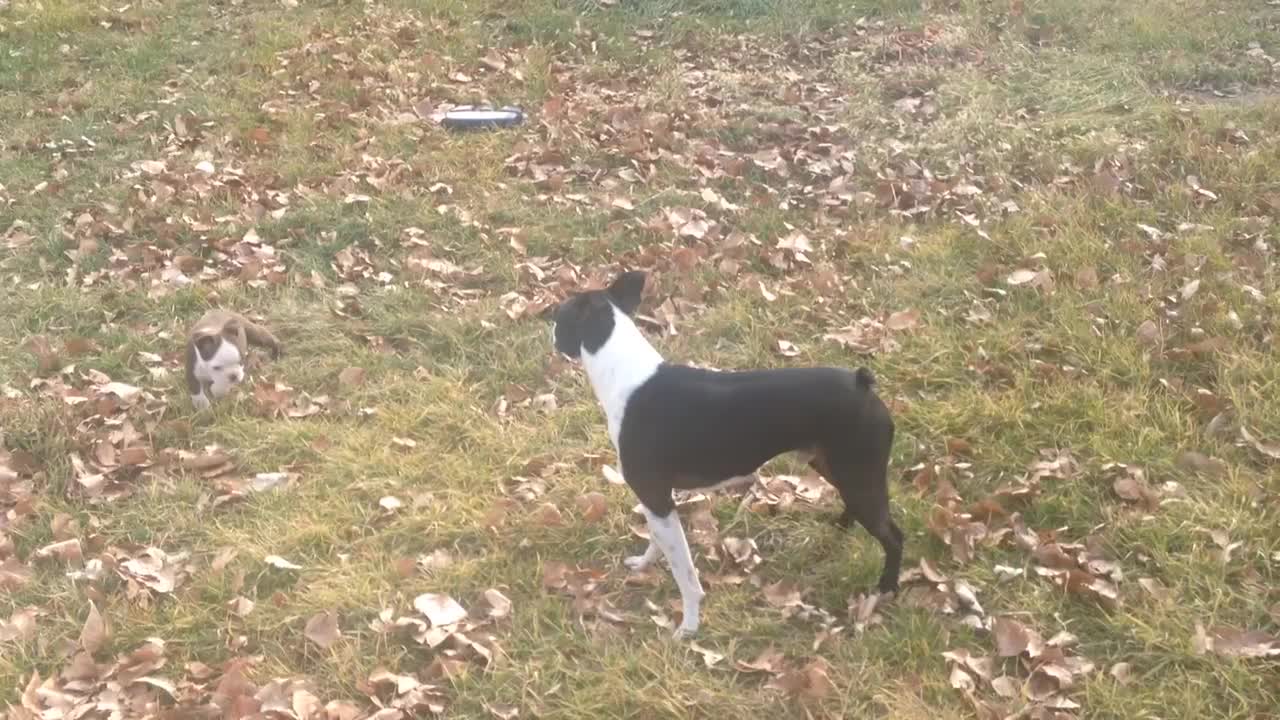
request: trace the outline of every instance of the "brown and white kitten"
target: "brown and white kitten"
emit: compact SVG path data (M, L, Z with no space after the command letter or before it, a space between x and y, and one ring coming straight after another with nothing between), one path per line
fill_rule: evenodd
M225 396L233 386L244 380L248 346L252 345L269 349L273 359L282 355L282 345L273 334L261 326L232 311L214 309L205 313L193 327L188 337L185 360L187 384L192 403L198 410L208 409L211 405L211 399Z

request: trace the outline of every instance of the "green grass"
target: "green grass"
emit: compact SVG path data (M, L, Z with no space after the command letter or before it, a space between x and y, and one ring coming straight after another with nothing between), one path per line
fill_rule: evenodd
M36 630L0 644L0 700L16 705L34 673L46 681L66 669L93 600L112 630L94 657L103 664L159 637L168 662L152 674L187 683L184 703L207 704L228 660L255 658L245 673L255 686L296 677L322 702L348 699L370 713L368 678L380 668L437 684L452 716L485 717L503 703L540 717L1001 717L1030 707L979 682L973 700L951 686L947 650L994 655L991 635L919 601L919 584L859 629L846 608L876 580L881 551L865 533L833 529L834 505L740 514L737 495L707 500L722 537L753 538L764 560L749 583L709 585L699 645L726 657L712 666L653 622L678 596L665 569L653 585L627 584L619 559L638 550L632 494L601 479L600 463L614 463L600 412L580 372L554 361L544 320L506 315L514 296L543 303L625 266L651 270L650 316L673 297L678 335L650 334L666 357L724 367L868 364L897 410L892 492L908 555L974 587L988 617L1011 616L1047 637L1069 630L1094 668L1065 691L1083 717L1263 718L1280 704L1276 661L1196 653L1196 625L1280 633L1277 463L1239 439L1238 424L1270 443L1280 440L1280 366L1275 355L1280 148L1276 72L1249 44L1276 58L1280 10L1265 4L1032 0L1022 3L732 0L613 2L174 2L116 10L67 0L13 1L0 15L0 435L18 478L0 487L0 555L33 571L0 597L0 622L36 607ZM1023 476L1044 449L1069 449L1080 468L1017 508L1028 527L1089 548L1121 567L1118 607L1108 612L1051 584L1008 536L984 540L965 565L929 529L936 498L912 485L917 463L946 464L949 438L973 448L951 472L962 509ZM194 413L183 393L180 349L187 326L212 305L260 316L285 340L288 354L257 373L324 407L307 418L270 417L246 388L208 413ZM419 593L446 593L479 616L490 587L512 599L512 614L468 634L501 650L487 668L455 639L435 649L373 627L384 607L408 617ZM155 459L217 445L234 457L234 471L214 479L172 463L111 474L129 495L97 503L79 491L72 459L119 439L126 421ZM531 118L519 131L453 136L415 115L442 102L521 103ZM815 698L767 688L771 676L734 669L774 646L789 670L825 658L832 689ZM149 547L189 554L180 587L165 595L125 582L113 566ZM628 623L581 616L568 594L543 588L543 569L556 562L604 573L588 603L607 601ZM893 348L859 356L822 336L908 308L920 311L919 327L891 333ZM822 622L783 616L760 588L790 581L842 628L815 647ZM1141 467L1163 501L1147 512L1117 497L1108 462ZM672 208L699 208L721 229L706 239L677 237L649 222ZM147 389L143 403L105 415L91 398L98 373ZM36 551L69 536L106 569L89 580ZM221 504L226 482L288 471L290 487ZM771 254L792 227L809 236L812 263L780 267ZM342 636L325 650L305 638L308 618L334 610ZM270 278L248 272L251 228L283 269ZM755 236L737 252L738 275L727 272L718 254L730 230ZM1221 459L1221 476L1196 475L1177 459L1186 450ZM463 269L456 277L414 270L422 247ZM1051 271L1052 289L1004 282L1019 267ZM731 571L725 551L694 548L704 574ZM576 504L589 491L604 494L608 512L590 522ZM52 372L28 346L39 335L62 353ZM751 162L776 148L788 162L786 175ZM465 677L438 678L439 660L465 658ZM166 269L194 258L190 284L173 284ZM453 562L427 571L412 562L440 550ZM1153 599L1138 579L1158 579L1173 599ZM507 53L503 72L478 63L491 49ZM1230 408L1226 435L1206 431L1219 409ZM1015 659L1001 659L996 674L1028 675ZM701 193L707 187L742 209L725 211ZM239 596L257 604L244 618L227 608ZM1216 352L1186 352L1204 337L1220 338ZM134 168L160 159L169 171L157 178ZM294 572L266 565L271 554L303 566ZM1132 666L1128 684L1107 674L1120 662ZM352 366L365 370L359 386L338 380ZM1148 319L1160 328L1153 346L1138 331ZM80 355L63 348L70 337L94 343ZM1213 412L1197 407L1198 389L1218 400ZM764 474L802 472L785 458ZM519 402L551 393L555 409ZM779 356L778 340L795 343L799 357ZM1226 559L1212 532L1238 545ZM683 247L705 258L682 270ZM1004 579L997 564L1027 571Z

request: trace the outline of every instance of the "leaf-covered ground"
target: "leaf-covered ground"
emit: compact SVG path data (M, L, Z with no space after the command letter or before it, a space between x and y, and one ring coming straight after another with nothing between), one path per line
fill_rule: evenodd
M541 717L1274 718L1280 694L1280 367L1276 344L1280 186L1280 8L1272 1L995 0L988 2L673 0L169 0L106 5L75 0L0 0L0 698L12 719L184 714L188 717ZM579 372L551 354L543 311L570 291L602 283L622 266L652 271L643 325L667 357L711 366L868 365L897 412L893 511L909 537L903 592L893 600L870 596L882 555L865 533L836 530L834 494L790 459L766 466L755 486L680 499L708 595L696 643L672 643L678 596L666 569L630 576L619 560L645 543L595 404ZM191 410L179 363L186 328L214 305L260 318L287 343L283 360L258 359L253 382L206 414ZM519 104L529 116L518 130L451 135L437 121L453 104Z

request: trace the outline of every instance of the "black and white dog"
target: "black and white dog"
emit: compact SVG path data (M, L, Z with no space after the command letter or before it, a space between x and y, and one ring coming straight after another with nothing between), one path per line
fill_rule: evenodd
M645 287L645 273L636 271L620 274L609 288L574 294L555 310L553 337L556 350L582 362L596 396L603 407L624 478L644 507L651 539L645 554L624 559L626 566L641 570L662 555L667 558L682 597L683 619L675 634L678 639L697 632L703 592L673 500L672 489L705 489L754 472L773 457L792 451L811 453L810 465L838 490L845 505L840 524L861 523L880 543L886 556L878 585L881 592L896 592L904 539L891 517L886 473L895 428L887 407L873 391L873 377L867 369L797 368L725 373L666 363L631 320Z

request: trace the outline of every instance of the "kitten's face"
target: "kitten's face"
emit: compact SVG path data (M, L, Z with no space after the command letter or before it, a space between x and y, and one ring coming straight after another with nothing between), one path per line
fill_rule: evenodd
M218 335L207 335L196 339L195 373L197 378L210 384L210 391L216 397L224 396L235 385L243 381L245 376L243 364L244 359L237 345Z

